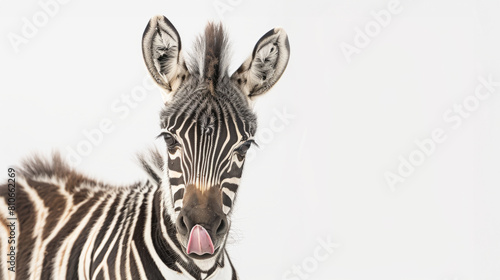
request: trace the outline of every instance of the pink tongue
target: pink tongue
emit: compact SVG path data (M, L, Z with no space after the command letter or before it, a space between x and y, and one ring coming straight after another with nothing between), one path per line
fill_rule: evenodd
M192 229L190 235L187 247L187 253L189 254L194 253L200 255L206 254L206 253L210 254L214 254L214 247L211 239L207 231L203 227L199 225L195 225Z

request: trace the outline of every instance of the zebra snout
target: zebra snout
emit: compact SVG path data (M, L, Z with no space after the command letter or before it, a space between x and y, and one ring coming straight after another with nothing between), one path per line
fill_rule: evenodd
M229 228L226 216L212 211L208 208L196 207L193 209L188 210L190 211L181 210L176 222L176 227L180 243L183 245L183 251L191 257L204 259L209 258L221 251L219 248L224 246L225 235L227 234Z
M183 198L183 205L176 220L175 225L177 232L177 237L182 246L185 253L191 257L204 259L209 258L221 252L229 229L228 219L222 208L222 192L220 187L216 186L205 189L201 189L193 184L186 186Z
M227 233L229 228L227 218L225 214L221 213L213 212L209 209L199 207L194 208L189 211L181 210L177 219L176 224L177 232L181 235L187 237L190 233L194 226L201 225L209 234L212 239L216 240L223 237Z

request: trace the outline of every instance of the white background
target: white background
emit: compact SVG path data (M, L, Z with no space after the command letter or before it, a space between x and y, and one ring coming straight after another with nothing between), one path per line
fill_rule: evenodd
M228 248L241 279L246 279L433 280L500 279L500 109L500 87L479 103L459 125L442 118L454 106L472 98L480 76L500 82L500 1L420 1L400 0L401 13L393 14L389 23L370 39L370 43L348 58L341 51L342 42L356 47L357 28L363 30L375 21L371 11L387 10L389 1L260 1L238 0L197 1L90 1L72 0L65 4L24 43L14 47L9 38L16 34L21 36L25 17L29 21L43 10L37 1L0 1L0 170L5 170L34 152L49 154L51 150L66 152L87 140L82 131L97 129L102 119L110 119L113 127L76 168L96 178L113 183L130 183L145 177L134 161L135 155L153 144L158 133L158 113L162 105L159 90L148 89L146 99L135 103L128 114L116 112L111 106L124 106L121 96L130 96L134 88L142 85L146 70L143 64L140 40L150 16L163 13L177 28L187 49L209 20L223 20L232 39L234 71L249 54L259 37L275 26L282 26L290 36L291 56L286 72L270 93L258 100L259 131L267 131L252 159L247 162L233 218L232 238ZM388 171L398 175L399 156L408 159L411 153L419 153L415 141L430 138L434 129L442 129L446 137L411 175L391 189L384 176ZM293 115L288 124L277 130L273 124L277 111ZM320 248L320 240L330 240L339 246L329 253ZM315 251L321 249L321 260L315 259Z

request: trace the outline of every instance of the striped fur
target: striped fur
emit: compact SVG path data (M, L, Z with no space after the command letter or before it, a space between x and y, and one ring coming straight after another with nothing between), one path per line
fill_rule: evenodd
M172 220L167 212L164 191L162 187L162 159L158 152L153 152L150 156L141 158L141 162L150 178L146 181L128 186L111 186L88 178L70 169L57 155L49 161L36 157L26 162L16 178L17 211L18 223L20 229L17 233L17 260L15 273L6 270L7 241L3 238L8 235L6 211L0 211L0 235L2 239L0 243L0 279L237 279L236 274L225 251L219 255L214 265L203 271L197 262L183 255L181 246L176 238ZM1 186L0 208L6 209L6 186Z

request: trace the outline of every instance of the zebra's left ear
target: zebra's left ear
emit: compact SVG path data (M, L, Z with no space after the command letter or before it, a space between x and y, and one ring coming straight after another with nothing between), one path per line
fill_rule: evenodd
M261 95L268 91L279 79L283 73L287 65L289 59L290 49L288 37L284 30L280 28L274 28L261 37L254 48L252 54L238 69L231 77L231 78L240 88L247 97L251 100L257 96Z
M164 102L169 103L177 90L187 78L189 74L181 52L181 40L177 31L170 21L165 17L160 15L151 18L143 34L142 47L144 60L149 72L154 80L163 90L162 95Z

